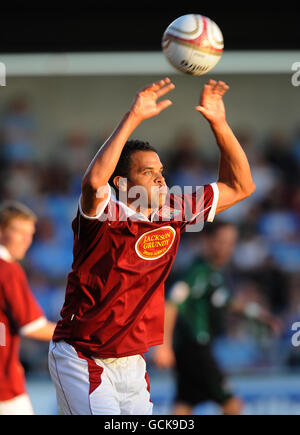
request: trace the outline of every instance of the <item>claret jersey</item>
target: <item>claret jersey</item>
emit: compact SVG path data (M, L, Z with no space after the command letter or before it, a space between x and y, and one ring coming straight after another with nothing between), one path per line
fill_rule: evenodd
M205 221L213 221L218 200L218 185L214 183L200 188L193 193L180 195L170 194L165 205L152 213L150 219L134 211L124 203L117 200L111 188L102 210L94 217L85 216L79 203L77 215L72 224L74 235L73 260L72 270L68 276L65 299L61 315L54 334L53 341L63 340L72 345L77 351L100 358L123 357L147 352L150 346L162 344L164 328L164 283L169 273L177 252L180 236L187 228Z
M25 384L25 378L23 368L19 360L19 356L20 334L25 336L30 332L35 330L45 325L47 321L42 310L36 301L29 287L25 272L19 264L11 259L7 250L4 246L0 246L0 402L9 400L24 393L26 389Z

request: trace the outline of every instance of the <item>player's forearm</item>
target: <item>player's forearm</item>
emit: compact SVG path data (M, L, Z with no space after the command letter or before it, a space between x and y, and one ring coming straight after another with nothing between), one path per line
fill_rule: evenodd
M26 337L37 340L44 341L50 341L52 338L56 324L48 321L45 325L40 328L37 329L26 334Z
M216 138L220 151L219 174L219 179L218 181L226 184L242 194L249 195L256 189L252 178L250 166L246 155L234 134L226 121L224 121L214 124L210 124Z
M124 116L121 121L112 134L102 146L90 164L83 178L83 184L87 183L93 186L97 190L98 187L106 185L115 169L124 146L132 133L138 127L139 122L132 112L128 111Z
M173 341L173 335L176 321L178 312L177 306L168 301L165 305L165 315L164 336L164 344L169 346L172 347Z

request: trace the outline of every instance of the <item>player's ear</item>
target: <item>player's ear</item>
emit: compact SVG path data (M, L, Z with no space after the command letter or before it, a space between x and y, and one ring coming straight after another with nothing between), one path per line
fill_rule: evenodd
M127 179L120 176L116 176L113 180L113 182L116 187L119 191L125 192L127 189Z

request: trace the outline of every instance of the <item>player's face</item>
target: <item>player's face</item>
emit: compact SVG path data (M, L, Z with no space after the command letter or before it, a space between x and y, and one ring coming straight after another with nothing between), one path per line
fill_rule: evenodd
M14 260L19 260L23 259L32 242L33 237L35 230L35 223L29 219L19 218L15 218L11 220L8 226L1 230L0 231L0 243L5 246Z
M127 182L127 187L129 191L134 186L141 186L145 192L144 202L143 206L150 208L157 208L162 206L165 202L167 194L167 188L163 174L163 166L157 153L150 151L136 151L131 157L130 178Z
M221 228L210 238L209 242L209 248L213 261L220 266L225 265L229 261L233 254L235 249L238 237L238 233L236 228L230 226L226 226Z

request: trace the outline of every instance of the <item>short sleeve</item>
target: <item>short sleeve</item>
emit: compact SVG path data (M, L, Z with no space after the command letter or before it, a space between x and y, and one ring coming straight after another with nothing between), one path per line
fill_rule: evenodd
M25 274L20 265L15 265L10 274L9 279L2 283L2 285L9 315L16 329L21 335L25 335L45 325L47 321L42 310L29 287L29 285Z
M111 189L109 184L108 184L102 188L104 189L108 189L108 196L106 200L98 206L97 211L95 216L89 216L84 213L82 209L81 200L82 195L80 195L78 203L78 208L77 215L72 224L72 228L76 239L81 240L86 240L86 242L90 242L95 239L96 235L104 231L103 223L107 221L108 216L110 208L111 194ZM104 192L98 192L97 195L100 195Z
M72 227L75 239L79 240L86 245L93 244L101 238L111 223L125 220L126 216L122 215L122 210L116 203L114 191L108 183L105 187L108 191L108 196L106 200L98 206L96 216L88 216L83 212L81 204L81 195L78 202L78 209L77 214L72 223Z
M218 202L219 198L219 189L217 183L213 183L207 186L207 201L205 205L207 208L208 213L206 215L206 221L209 222L213 222L215 217Z
M81 201L81 194L78 203L78 208L81 216L88 220L98 220L102 221L106 220L109 209L109 205L111 198L111 188L109 184L100 189L103 189L108 192L108 196L106 200L101 203L100 203L95 216L89 216L85 214L82 210ZM97 195L101 195L106 192L102 191L104 192L98 192Z

